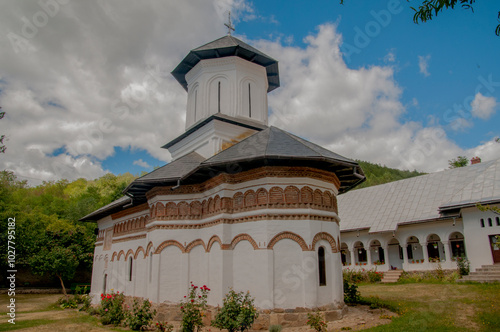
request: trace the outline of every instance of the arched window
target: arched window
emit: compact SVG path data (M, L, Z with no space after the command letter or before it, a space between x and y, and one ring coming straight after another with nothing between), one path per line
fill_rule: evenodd
M152 280L153 266L153 254L151 251L150 255L150 259L149 274L149 281L151 284Z
M485 227L484 220L485 219L480 219L480 221L481 227Z
M488 218L488 226L491 227L492 227L492 219L490 218Z
M132 281L133 269L133 260L131 256L129 259L129 281Z
M102 293L106 294L104 293L106 293L107 283L107 274L104 275L103 285L103 289Z
M326 277L325 258L325 252L324 247L319 247L318 252L318 263L319 281L319 285L322 286L326 286Z

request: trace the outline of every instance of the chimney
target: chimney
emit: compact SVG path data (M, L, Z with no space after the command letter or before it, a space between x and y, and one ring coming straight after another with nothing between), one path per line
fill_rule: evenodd
M471 161L471 165L477 164L481 163L481 159L480 158L476 156L477 157L472 158Z

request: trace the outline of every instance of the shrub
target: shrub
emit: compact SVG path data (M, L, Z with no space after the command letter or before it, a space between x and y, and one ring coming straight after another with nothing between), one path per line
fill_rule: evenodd
M126 317L125 321L127 326L132 330L145 330L152 321L153 317L156 313L156 310L151 310L151 303L148 299L143 301L142 305L140 305L138 300L134 300L133 306L131 311L126 313Z
M81 296L81 301L82 307L78 310L89 312L90 308L91 308L92 296L88 295L90 294L86 294Z
M173 330L173 326L172 324L168 324L168 322L164 321L166 322L157 322L155 326L157 331L164 332L172 332Z
M358 286L354 283L350 284L347 280L344 279L344 302L349 305L356 304L360 302L361 300L360 294L358 290Z
M282 326L280 325L271 325L269 328L269 332L281 332L282 328Z
M382 272L378 272L373 270L368 270L367 273L369 281L370 282L372 283L379 282L382 280L383 274Z
M465 256L461 256L456 258L457 268L458 266L459 273L461 276L468 275L470 272L470 264L468 260Z
M63 309L72 309L77 308L78 304L76 299L73 297L65 297L65 296L58 299L57 304Z
M222 329L226 329L230 332L238 331L244 331L250 328L255 320L258 316L258 312L254 305L254 300L248 291L245 295L243 292L236 293L232 288L223 300L223 305L220 309L212 322L212 326Z
M124 295L117 292L118 293L111 292L113 293L106 293L101 294L101 303L98 312L101 317L100 320L103 325L107 325L111 324L118 325L123 321L125 315L123 307L124 299Z
M327 324L324 320L320 312L315 312L317 313L308 313L307 315L308 319L307 324L308 325L313 329L318 332L326 332L327 330Z
M180 304L180 308L182 315L182 322L181 324L183 332L189 332L198 331L204 326L202 319L207 306L207 300L208 292L211 290L205 286L200 287L196 286L191 283L189 291L188 296L184 296L184 300ZM198 294L198 287L200 291L200 294Z

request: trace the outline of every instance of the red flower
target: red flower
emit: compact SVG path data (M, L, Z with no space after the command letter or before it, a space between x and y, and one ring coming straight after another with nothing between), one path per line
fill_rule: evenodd
M201 296L198 297L201 298Z
M192 304L194 301L194 299L191 299Z

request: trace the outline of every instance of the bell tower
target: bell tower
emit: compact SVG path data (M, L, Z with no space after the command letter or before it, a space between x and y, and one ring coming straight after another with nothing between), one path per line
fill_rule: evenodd
M164 146L171 152L173 160L194 151L206 158L213 156L225 148L238 142L257 131L267 128L268 120L268 112L267 93L279 87L279 74L277 61L229 34L228 35L192 50L173 71L172 74L188 93L186 115L185 133Z

